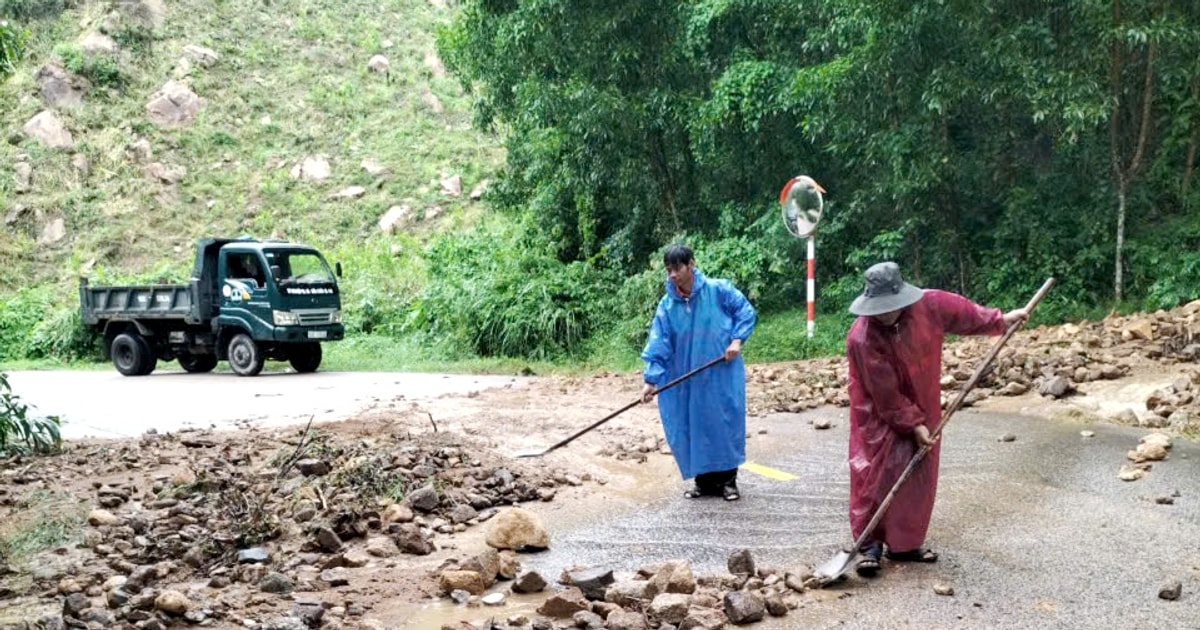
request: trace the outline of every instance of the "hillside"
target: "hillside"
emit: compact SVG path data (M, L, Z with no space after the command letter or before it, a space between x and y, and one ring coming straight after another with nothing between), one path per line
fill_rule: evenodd
M479 211L470 198L504 159L497 139L471 128L470 101L446 72L433 47L436 30L454 10L441 1L300 0L293 2L139 0L77 3L59 15L23 21L31 34L25 61L0 88L0 125L8 142L0 143L0 207L6 223L0 233L0 296L35 285L61 307L71 306L76 276L152 279L183 276L191 265L191 245L201 236L246 234L294 239L317 245L347 266L346 291L350 300L363 299L363 291L400 292L416 271L407 267L424 235L472 222ZM391 210L395 233L385 233L379 222ZM8 10L38 2L0 4Z

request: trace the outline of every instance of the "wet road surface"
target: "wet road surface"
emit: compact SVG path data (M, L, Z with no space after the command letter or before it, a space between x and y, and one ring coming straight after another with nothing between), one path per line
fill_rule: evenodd
M1200 628L1200 447L1177 439L1168 461L1158 462L1140 482L1120 482L1116 473L1145 430L1107 425L1091 426L967 410L958 413L944 436L940 489L927 544L942 554L936 565L901 565L885 562L883 576L869 582L852 575L846 582L803 597L804 606L771 626L817 628ZM672 490L624 514L597 515L593 525L553 532L552 550L522 560L552 580L571 564L634 571L642 564L676 558L690 559L697 573L725 572L726 557L736 549L750 548L760 564L791 570L824 562L849 540L847 516L848 468L845 459L848 421L844 411L828 409L801 415L784 414L751 420L748 455L752 461L797 476L793 481L776 481L742 471L739 481L744 497L735 504L716 499L687 500L680 496L687 485L675 478L661 482ZM1177 602L1159 600L1157 591L1170 580L1182 580L1184 594ZM809 423L818 413L834 417L835 428L816 432ZM934 581L954 586L954 597L933 594ZM1155 498L1175 494L1173 505L1156 505ZM1018 436L1014 442L997 441L1004 432ZM1084 427L1095 432L1095 438L1081 437Z
M311 416L315 422L342 420L377 405L397 401L418 402L448 395L464 395L489 388L519 385L529 379L507 376L426 374L418 373L319 372L307 374L266 372L255 377L239 377L230 373L188 374L181 371L161 370L144 377L125 377L114 371L21 371L8 374L13 391L39 415L58 415L63 421L62 432L64 439L137 437L151 428L163 433L188 428L229 429L304 424Z

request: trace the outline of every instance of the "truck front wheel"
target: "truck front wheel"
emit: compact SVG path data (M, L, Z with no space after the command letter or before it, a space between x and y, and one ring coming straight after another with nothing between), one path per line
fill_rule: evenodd
M322 359L322 349L320 343L305 343L301 344L296 344L289 352L289 361L294 370L299 373L308 373L315 372L318 368Z
M205 373L210 372L217 366L217 359L215 355L209 354L200 354L182 353L178 355L178 360L182 369L189 373Z
M265 359L260 349L254 340L243 332L233 336L229 343L227 351L228 362L235 373L241 376L256 376L263 368Z
M150 348L149 344L139 335L127 333L121 333L114 338L110 347L110 355L115 367L124 376L143 376L152 372L157 361Z

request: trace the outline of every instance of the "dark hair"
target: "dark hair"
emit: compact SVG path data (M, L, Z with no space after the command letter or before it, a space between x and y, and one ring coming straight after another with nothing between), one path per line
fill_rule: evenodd
M664 264L668 267L672 267L678 265L684 265L694 262L694 258L693 251L688 247L682 244L672 244L665 249L664 258Z

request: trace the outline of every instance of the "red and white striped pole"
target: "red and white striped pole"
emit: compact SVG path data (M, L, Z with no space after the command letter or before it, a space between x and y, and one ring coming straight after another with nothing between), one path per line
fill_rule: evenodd
M793 178L786 183L780 194L780 198L785 225L793 235L806 239L807 251L807 338L813 338L815 329L815 245L814 232L823 210L823 195L826 191L810 177L802 175Z
M807 238L807 333L807 337L811 339L814 335L815 325L815 253L814 236L810 234Z

